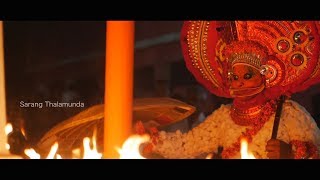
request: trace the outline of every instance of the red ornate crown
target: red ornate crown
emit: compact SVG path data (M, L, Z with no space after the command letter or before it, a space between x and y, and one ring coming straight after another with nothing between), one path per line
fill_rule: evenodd
M289 95L296 92L304 90L310 86L320 81L319 39L320 23L316 21L186 21L183 26L181 36L181 42L186 65L199 82L216 95L226 97L230 97L228 82L228 72L232 66L237 63L244 63L256 68L265 76L266 82L266 87L263 92L265 96L270 98L277 97L283 94Z

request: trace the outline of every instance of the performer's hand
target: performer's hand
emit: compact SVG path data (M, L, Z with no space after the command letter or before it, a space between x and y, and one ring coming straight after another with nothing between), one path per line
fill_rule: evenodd
M270 139L267 143L266 147L267 155L269 158L270 159L287 159L292 158L292 150L291 145L284 142L280 140L274 139Z

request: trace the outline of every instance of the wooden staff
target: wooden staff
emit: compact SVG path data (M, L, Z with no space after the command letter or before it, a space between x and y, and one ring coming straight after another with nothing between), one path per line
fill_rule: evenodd
M277 138L277 134L280 121L281 114L284 101L285 101L285 96L283 95L279 97L281 98L280 99L277 105L277 109L276 111L274 123L272 133L271 139L275 139Z

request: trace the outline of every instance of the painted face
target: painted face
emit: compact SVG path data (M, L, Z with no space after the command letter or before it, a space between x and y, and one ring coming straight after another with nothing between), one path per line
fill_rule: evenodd
M263 79L261 74L260 73L257 69L247 65L241 64L237 64L233 66L232 71L230 89L231 96L238 97L252 96L262 91L264 87Z

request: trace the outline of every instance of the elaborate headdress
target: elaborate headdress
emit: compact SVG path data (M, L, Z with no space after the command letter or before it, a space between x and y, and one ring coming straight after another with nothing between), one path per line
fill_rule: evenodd
M204 85L211 92L219 96L230 97L228 82L228 72L233 65L239 63L243 63L251 66L259 70L265 76L266 82L266 87L263 92L266 97L271 98L275 98L283 94L289 95L296 92L301 91L320 81L319 38L319 30L320 26L319 22L313 21L188 21L183 24L181 39L182 47L185 61L188 68L200 83Z

